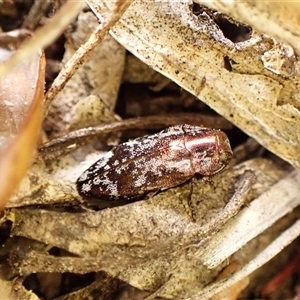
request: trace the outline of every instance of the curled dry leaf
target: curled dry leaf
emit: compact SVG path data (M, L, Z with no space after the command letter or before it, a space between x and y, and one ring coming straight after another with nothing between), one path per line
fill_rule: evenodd
M31 58L24 61L12 70L0 80L0 115L1 119L0 132L0 167L1 171L0 178L1 183L0 198L0 208L4 208L5 204L21 180L31 162L32 154L36 146L42 118L42 107L44 88L44 76L45 62L44 55L40 53L34 53ZM0 59L2 62L7 60L14 53L2 47L0 54Z

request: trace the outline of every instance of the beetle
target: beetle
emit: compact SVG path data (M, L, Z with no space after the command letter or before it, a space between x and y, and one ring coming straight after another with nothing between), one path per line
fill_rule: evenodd
M180 185L197 174L204 176L210 176L219 172L228 164L232 156L232 150L228 139L225 133L219 130L185 124L169 127L158 133L151 135L142 137L126 142L115 147L85 171L77 180L76 184L79 194L84 198L111 200L117 200L121 198L132 199L152 191L156 191Z

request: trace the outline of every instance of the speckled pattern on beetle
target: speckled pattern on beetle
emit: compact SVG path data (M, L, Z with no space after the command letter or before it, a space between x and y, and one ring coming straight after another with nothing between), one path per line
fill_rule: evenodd
M156 191L176 186L186 181L192 177L197 173L203 176L209 176L220 172L228 163L232 156L232 152L229 141L225 133L219 130L206 128L184 124L180 125L172 126L156 134L142 137L136 139L119 145L115 147L89 168L77 179L77 188L80 195L84 198L97 198L107 200L116 200L122 198L132 199L151 191Z

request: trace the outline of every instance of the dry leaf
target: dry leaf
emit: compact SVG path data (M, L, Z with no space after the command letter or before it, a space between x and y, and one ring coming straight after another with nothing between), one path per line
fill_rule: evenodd
M181 1L146 1L136 0L127 10L120 21L113 28L110 33L127 49L151 67L165 75L207 104L217 112L233 123L246 133L257 140L262 145L294 166L300 169L299 139L298 132L300 131L299 86L300 77L298 57L291 46L254 29L243 37L242 41L236 41L228 38L224 29L216 23L209 13L208 9L202 6L200 15L193 13L193 2L189 0ZM248 28L236 20L232 20L227 16L218 14L222 21L229 23L237 28ZM269 8L264 11L269 15Z
M0 208L4 207L6 202L12 194L25 174L27 169L31 163L32 155L36 147L41 125L44 87L44 80L45 60L43 54L39 53L35 53L29 58L17 66L0 80L0 110L1 124L0 128L1 140L0 167L1 171L0 178L1 183L0 198ZM8 59L12 53L4 48L2 51L2 62Z
M213 300L236 300L238 297L241 291L247 286L249 282L249 279L250 278L246 277L241 280L223 291L215 295L210 299ZM229 276L238 269L239 269L239 265L235 263L231 263L218 277L218 280L221 279L225 278Z

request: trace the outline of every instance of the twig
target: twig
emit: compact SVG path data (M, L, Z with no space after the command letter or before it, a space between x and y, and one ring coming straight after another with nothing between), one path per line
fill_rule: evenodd
M114 8L111 12L109 18L100 24L97 28L91 35L87 42L81 46L67 63L63 69L56 78L53 83L51 87L46 94L44 115L46 114L51 103L56 96L64 87L68 81L73 75L78 68L84 63L88 56L88 55L103 39L112 26L116 23L125 11L129 5L134 1L132 0L120 0L115 2Z
M93 137L107 135L105 134L123 131L131 129L160 129L172 125L183 123L188 123L192 125L204 125L208 127L212 127L224 129L232 129L232 124L225 119L220 117L189 113L183 113L170 116L148 116L140 118L134 118L101 125L77 130L72 132L62 137L53 140L43 145L39 149L39 158L48 160L73 151L89 142Z

